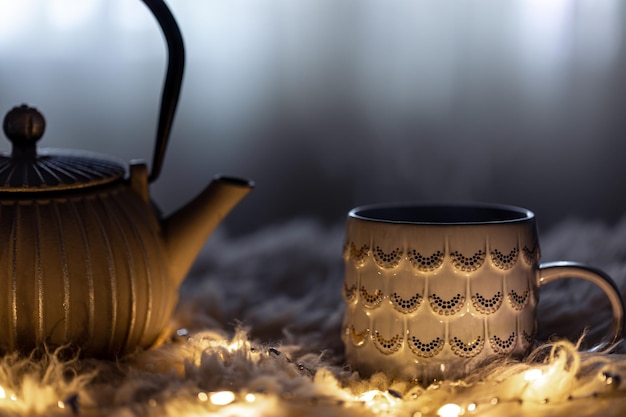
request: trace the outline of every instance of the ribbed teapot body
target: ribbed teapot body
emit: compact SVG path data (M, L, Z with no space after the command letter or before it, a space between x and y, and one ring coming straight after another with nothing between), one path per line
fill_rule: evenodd
M170 282L167 259L158 218L150 206L126 184L67 193L58 197L34 193L0 200L0 324L0 348L4 351L27 351L44 344L52 346L67 345L76 346L86 355L110 357L153 345L163 332L177 301L177 288Z

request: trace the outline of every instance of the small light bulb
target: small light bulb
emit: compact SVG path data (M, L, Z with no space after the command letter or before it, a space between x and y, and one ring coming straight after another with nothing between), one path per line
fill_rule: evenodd
M256 396L254 394L250 393L249 393L245 395L245 400L248 402L254 402L256 400Z
M198 399L203 402L207 401L208 399L208 395L204 392L199 392L197 395Z
M467 410L471 412L475 411L477 407L478 406L474 403L470 403L467 407Z
M0 399L5 399L6 397L6 393L3 387L0 386Z
M63 401L59 400L57 403L58 408L63 409L65 408L65 403Z
M441 417L458 417L461 413L462 410L460 406L456 404L452 403L448 403L439 408L437 412L437 415Z
M231 391L219 391L221 392L216 392L211 394L210 396L210 400L213 404L218 405L225 405L229 404L235 400L235 394Z

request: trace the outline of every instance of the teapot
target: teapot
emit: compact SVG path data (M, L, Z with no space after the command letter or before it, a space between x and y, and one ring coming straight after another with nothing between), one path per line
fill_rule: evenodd
M129 167L114 158L90 152L53 149L37 149L36 143L44 133L45 119L39 111L24 104L9 111L3 121L3 130L12 144L12 152L0 154L0 270L0 352L30 351L42 345L75 347L85 356L115 357L158 344L167 335L167 325L178 300L178 289L208 237L224 217L254 187L252 182L242 178L218 176L193 200L167 218L162 218L150 200L149 185L159 175L182 82L184 63L184 45L176 21L162 0L143 0L156 18L166 38L169 55L167 71L163 87L155 151L150 174L147 163L132 160Z

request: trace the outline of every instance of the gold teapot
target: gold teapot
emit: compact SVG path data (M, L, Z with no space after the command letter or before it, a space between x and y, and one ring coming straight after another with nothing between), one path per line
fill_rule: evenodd
M12 151L0 156L0 351L29 351L44 344L52 346L68 345L79 349L84 356L113 357L155 345L163 336L178 299L178 289L209 235L225 216L253 187L250 181L232 177L217 177L192 201L165 219L160 217L149 197L149 184L159 175L180 90L184 65L184 47L179 29L167 6L160 0L143 0L159 22L168 44L169 60L163 90L155 151L151 171L144 162L131 162L129 167L113 158L89 152L35 148L45 129L44 117L35 109L24 105L7 112L2 128L12 144Z

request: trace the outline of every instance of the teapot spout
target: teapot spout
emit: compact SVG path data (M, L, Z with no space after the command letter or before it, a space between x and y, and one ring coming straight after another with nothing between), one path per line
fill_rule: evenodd
M209 236L219 224L238 203L244 197L249 193L254 186L252 181L233 177L217 176L197 197L163 221L162 225L165 239L166 250L169 256L170 272L175 285L180 285Z

